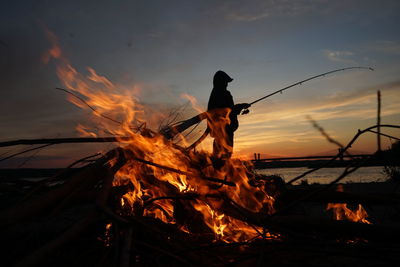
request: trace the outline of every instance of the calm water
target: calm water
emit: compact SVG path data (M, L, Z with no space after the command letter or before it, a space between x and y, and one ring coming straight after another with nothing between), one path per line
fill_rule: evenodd
M364 182L385 181L386 177L383 172L383 167L363 167L350 174L341 181L342 183L351 182ZM345 168L325 168L314 172L300 179L301 180L307 179L309 184L316 183L325 184L330 182L340 176L344 169ZM287 181L309 170L308 168L302 167L300 168L278 168L257 170L257 173L268 175L272 175L274 174L279 175ZM296 182L300 184L300 181Z

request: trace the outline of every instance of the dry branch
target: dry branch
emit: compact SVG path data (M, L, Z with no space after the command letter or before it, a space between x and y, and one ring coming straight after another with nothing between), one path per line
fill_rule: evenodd
M400 138L395 137L391 135L386 134L371 130L369 130L369 132L377 134L383 136L393 139L400 141Z
M347 145L342 149L341 149L339 153L326 163L316 168L310 170L294 178L287 182L287 184L291 184L296 181L302 178L311 173L328 166L342 156L353 144L361 135L369 131L378 127L378 125L374 125L363 130L358 130L358 131ZM400 126L396 125L391 125L383 124L385 125L380 125L381 128L395 128L400 129Z
M53 145L54 144L47 144L37 147L24 150L13 154L6 157L0 159L0 162L4 161L16 156L21 155L25 153L26 153L37 150Z
M377 151L380 152L381 152L381 137L380 132L381 132L380 128L381 120L381 94L379 90L377 92L377 127L378 125L377 130L378 134L377 135Z

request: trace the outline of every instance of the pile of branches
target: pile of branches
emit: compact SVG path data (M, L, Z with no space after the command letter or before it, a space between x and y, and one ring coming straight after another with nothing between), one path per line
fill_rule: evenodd
M167 183L157 180L153 185L166 188L169 195L165 197L173 201L176 224L167 224L157 219L144 216L142 210L161 199L150 199L141 207L135 207L135 213L121 205L122 196L133 189L131 183L113 187L114 175L126 162L127 151L119 146L103 155L97 154L82 159L50 177L38 182L16 179L2 179L0 222L0 234L3 245L2 266L14 266L160 266L169 265L206 266L293 265L305 264L317 266L332 266L355 263L367 266L382 264L393 264L398 261L400 230L398 226L400 197L396 194L358 194L334 191L333 185L362 166L365 162L350 166L332 183L315 189L291 187L289 184L311 173L318 168L311 170L286 184L278 178L254 175L249 183L255 187L264 186L275 199L275 212L271 214L265 211L253 212L241 206L224 194L204 195L179 192ZM242 221L259 230L259 235L253 239L227 243L219 240L205 224L202 217L186 203L205 197L217 198L223 203L221 208L225 214ZM316 203L322 206L331 203L364 204L372 208L376 206L389 207L396 211L391 217L392 225L383 220L377 219L370 224L334 220L325 216L315 216L307 210L307 203ZM45 145L69 142L114 141L103 138L81 139L24 140L2 143L2 146L20 144L40 144ZM135 157L128 159L136 161L139 167L149 165L171 172L182 172L177 169ZM343 146L336 158L347 151L359 136L377 127L373 126L358 132L348 145ZM232 182L209 177L199 177L216 186L236 186ZM188 231L179 230L182 225L188 226ZM382 127L400 128L392 125L378 125ZM85 164L79 168L73 168L78 164Z

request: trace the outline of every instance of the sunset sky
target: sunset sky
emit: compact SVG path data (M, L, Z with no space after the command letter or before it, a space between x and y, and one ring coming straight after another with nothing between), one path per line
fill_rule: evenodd
M297 81L334 69L352 66L372 66L376 71L356 70L341 72L303 84L260 102L250 108L250 113L239 117L240 126L235 135L235 153L239 156L250 156L256 152L266 156L291 156L332 154L338 148L324 139L307 118L309 116L341 143L346 144L359 129L363 129L376 123L376 91L382 90L382 123L399 125L400 119L400 0L346 0L330 1L326 0L200 1L32 1L3 2L0 12L2 22L0 26L0 115L0 141L28 138L50 138L79 136L76 125L88 123L89 111L80 109L68 102L64 93L53 88L64 86L56 74L57 59L50 59L47 63L43 58L52 45L45 31L54 33L65 57L81 74L88 75L87 66L121 87L139 90L139 102L155 113L167 114L172 109L188 102L181 94L195 96L199 106L205 109L212 86L212 76L218 69L226 72L235 79L228 87L237 103L250 102ZM31 161L23 166L61 167L94 151L110 148L110 145L61 145L39 151ZM354 152L367 153L376 151L376 136L370 134L363 137L353 146ZM25 158L2 163L0 167L20 166ZM197 112L187 107L181 118L188 118ZM13 147L0 150L0 154L15 152L22 148ZM385 133L400 136L400 131L384 129ZM383 147L387 148L391 141L384 137ZM156 127L161 121L151 121L151 126ZM203 125L193 133L201 134Z

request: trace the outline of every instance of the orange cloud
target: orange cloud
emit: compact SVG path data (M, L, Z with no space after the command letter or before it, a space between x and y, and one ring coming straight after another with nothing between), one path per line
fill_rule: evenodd
M240 117L240 129L236 132L235 149L238 153L252 153L264 149L272 153L279 154L291 147L297 147L302 149L301 154L307 154L320 151L324 148L336 148L326 143L325 139L307 122L306 116L310 116L315 120L323 124L330 136L344 143L349 142L348 138L354 134L360 128L371 126L375 123L376 113L376 88L381 88L382 96L382 120L386 123L397 123L389 116L394 115L400 115L400 81L392 83L350 91L341 91L322 97L315 101L311 97L309 101L293 100L288 103L282 104L283 109L275 109L276 104L263 107L255 107L249 115ZM375 138L369 137L362 142L362 150L373 150ZM354 128L344 127L346 121L353 121ZM275 151L271 150L274 144L281 144L281 148ZM368 146L368 142L373 143Z

